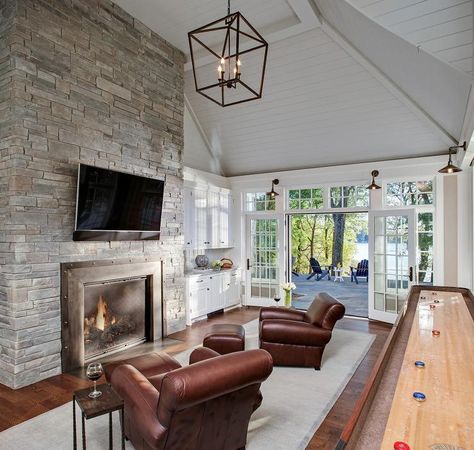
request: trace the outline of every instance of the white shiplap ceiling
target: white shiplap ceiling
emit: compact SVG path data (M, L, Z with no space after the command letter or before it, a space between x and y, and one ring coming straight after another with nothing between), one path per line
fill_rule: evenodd
M350 0L351 3L372 19L412 43L466 72L472 74L473 66L473 33L472 0Z
M232 11L240 10L270 43L267 71L263 99L226 108L217 106L195 92L191 71L185 72L185 92L193 113L206 137L211 153L218 157L225 176L341 164L447 153L447 147L459 138L456 134L459 130L450 123L464 117L467 104L457 100L464 97L467 84L455 79L445 94L456 94L453 101L442 114L438 114L436 102L418 102L404 92L399 83L377 67L373 60L365 56L361 48L354 48L349 37L324 21L325 2L307 0L232 0ZM197 2L190 0L143 0L139 1L115 0L123 8L187 54L187 32L226 14L226 2L222 0L206 0ZM449 71L433 83L429 82L426 95L439 96L440 84L452 75ZM185 142L185 152L193 152L193 142ZM443 124L444 117L452 118L456 118ZM318 13L318 6L323 13L321 17ZM439 64L443 63L428 55ZM391 33L382 28L380 32Z

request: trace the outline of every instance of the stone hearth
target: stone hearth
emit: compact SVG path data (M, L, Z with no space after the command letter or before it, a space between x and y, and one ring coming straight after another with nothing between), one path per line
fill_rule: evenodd
M183 220L182 184L183 112L183 54L109 0L0 0L0 364L0 383L16 388L61 373L60 264L68 262L123 259L148 256L163 259L163 303L166 334L185 328L182 224ZM77 169L80 162L144 176L166 179L160 241L90 242L73 242Z

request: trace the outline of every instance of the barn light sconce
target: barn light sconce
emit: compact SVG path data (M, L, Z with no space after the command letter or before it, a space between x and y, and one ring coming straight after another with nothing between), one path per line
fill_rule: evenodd
M449 147L449 153L448 164L438 171L440 173L444 174L448 174L460 172L463 170L452 163L452 153L456 154L458 148L462 148L465 152L467 148L467 144L466 141L461 145Z
M271 198L273 198L279 195L274 189L274 186L279 184L279 180L277 179L273 179L272 182L272 186L271 191L267 192L266 195Z
M381 186L377 185L375 182L375 178L380 175L378 170L373 170L371 173L372 179L371 183L366 188L372 190L381 189Z

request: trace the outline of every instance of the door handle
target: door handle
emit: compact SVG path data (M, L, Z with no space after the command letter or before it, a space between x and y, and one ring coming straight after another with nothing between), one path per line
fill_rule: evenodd
M409 281L412 282L413 280L413 268L414 267L410 266L409 271Z
M251 265L250 264L250 259L247 258L247 270L250 270Z

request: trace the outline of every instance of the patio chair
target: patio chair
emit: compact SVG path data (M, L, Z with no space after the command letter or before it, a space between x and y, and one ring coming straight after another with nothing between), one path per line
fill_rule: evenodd
M368 282L369 270L368 264L368 260L367 259L363 259L358 263L357 268L351 267L353 266L350 267L351 273L351 282L356 282L354 283L358 284L358 277L365 277L367 282Z
M331 279L329 270L323 270L321 267L319 262L313 257L312 256L309 260L312 272L307 278L307 280L309 280L314 276L316 275L316 281L319 281L323 278L327 276L329 281Z

